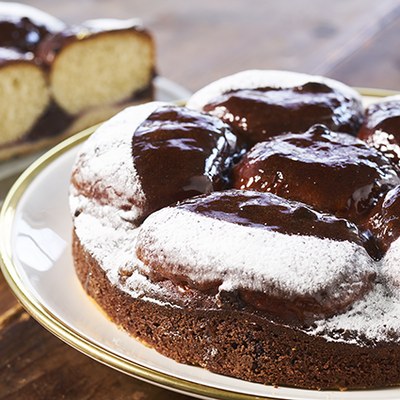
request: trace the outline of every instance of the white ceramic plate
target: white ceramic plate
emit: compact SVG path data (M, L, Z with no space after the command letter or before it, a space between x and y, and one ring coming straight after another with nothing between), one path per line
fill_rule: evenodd
M155 99L161 101L178 101L187 99L191 94L189 91L178 84L164 77L159 76L154 79L155 95ZM30 165L35 160L40 156L44 154L46 150L42 150L25 156L5 161L0 163L0 181L10 176L22 171Z
M327 391L322 392L281 387L277 388L248 382L215 374L200 368L179 364L146 347L115 326L84 292L74 272L71 254L71 239L72 227L68 205L68 190L71 167L80 145L94 129L89 129L55 147L30 167L18 180L6 198L0 217L1 232L0 245L3 272L12 289L28 311L44 326L67 343L97 360L126 373L165 387L201 398L238 399L268 398L272 399L345 400L400 399L400 388L366 391L351 391L347 392Z

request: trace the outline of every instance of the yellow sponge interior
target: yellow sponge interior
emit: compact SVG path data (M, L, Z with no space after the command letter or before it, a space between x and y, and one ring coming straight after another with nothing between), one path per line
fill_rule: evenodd
M9 142L16 141L29 131L40 116L44 111L49 102L49 94L44 73L39 67L32 63L24 62L14 62L6 65L0 68L0 108L0 145Z
M107 32L84 39L75 41L67 45L57 56L53 64L50 77L52 91L55 100L64 110L71 114L76 114L95 106L115 103L127 99L136 91L146 87L151 81L154 63L154 48L152 40L146 36L134 31L126 31L122 32Z

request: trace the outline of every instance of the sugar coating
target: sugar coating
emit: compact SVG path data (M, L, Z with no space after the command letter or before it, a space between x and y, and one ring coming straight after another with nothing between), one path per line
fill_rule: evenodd
M382 265L381 270L386 279L388 284L398 288L400 292L400 237L390 245L390 247L382 261Z
M325 84L333 88L342 93L347 97L361 103L362 99L359 93L348 86L338 81L324 77L305 74L296 72L272 70L246 70L220 79L204 87L192 95L187 103L187 107L198 110L202 110L204 106L221 95L232 90L249 89L254 89L266 87L277 88L289 88L303 85L310 82L315 82Z
M322 239L314 236L290 235L253 227L247 227L208 217L186 210L172 207L168 207L150 215L142 225L137 244L145 253L149 253L157 265L168 265L172 274L188 276L191 281L199 283L219 280L223 276L223 283L219 290L232 290L240 288L269 293L271 289L290 294L302 294L313 293L337 283L339 276L342 283L335 294L338 298L347 290L351 290L352 285L358 286L364 274L374 272L374 263L363 247L348 241L337 241L329 239Z
M141 261L136 258L134 250L139 229L132 224L117 216L118 210L112 206L104 206L93 203L89 203L87 199L71 192L70 199L72 206L76 203L86 203L85 211L79 214L74 220L75 232L86 251L96 260L100 267L104 270L109 281L114 285L134 298L142 297L142 299L154 302L158 302L151 293L160 293L163 289L155 285L143 275L138 273ZM118 226L115 225L118 220Z
M355 303L351 309L345 313L337 315L329 319L317 321L313 327L307 331L308 334L315 335L319 335L325 337L327 341L344 342L363 346L364 342L363 337L370 340L377 341L400 342L398 335L400 331L400 296L396 291L392 291L385 283L377 283L371 292L370 292L362 299ZM343 338L343 331L353 332L353 335Z
M117 228L113 227L114 223L107 220L107 218L97 216L84 212L74 219L76 233L89 253L94 256L108 276L108 277L113 284L117 284L119 279L118 271L131 269L134 259L131 246L135 243L138 229L131 225L126 224L122 224ZM104 215L108 213L112 214L117 209L109 206L99 206L98 208L105 208L101 211Z

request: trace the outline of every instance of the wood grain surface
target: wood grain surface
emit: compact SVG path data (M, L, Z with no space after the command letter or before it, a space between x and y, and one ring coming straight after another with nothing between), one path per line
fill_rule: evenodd
M248 68L279 68L328 75L352 85L400 90L400 54L397 47L400 30L400 4L395 0L354 0L350 1L306 0L291 1L251 0L187 1L183 0L109 1L73 1L33 0L25 3L39 7L71 23L78 23L86 19L101 17L141 17L154 34L157 43L159 73L185 86L193 91L219 77ZM179 395L126 376L96 362L74 350L50 334L29 316L18 304L0 274L0 399L127 399L136 400L159 399L189 399L189 396ZM12 178L0 188L0 200L4 193L4 188L12 183Z

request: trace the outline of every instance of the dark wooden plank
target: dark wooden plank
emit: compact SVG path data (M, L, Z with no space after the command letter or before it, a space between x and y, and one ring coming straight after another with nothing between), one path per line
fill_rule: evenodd
M19 175L20 174L16 174L3 179L0 182L0 207L2 203L2 202L6 195L9 190L18 177Z
M0 273L0 319L1 321L1 316L7 313L7 311L14 307L17 303L16 299L9 288L1 272Z
M15 318L10 320L9 324L0 330L0 399L116 399L159 400L168 398L180 400L190 399L190 397L170 392L115 371L79 353L63 343L45 330L24 312L16 312Z
M16 305L17 301L8 286L2 273L0 271L0 319L1 321L1 316L5 314L10 309ZM1 180L0 185L0 209L6 195L8 191L11 187L20 174L17 174ZM1 227L0 229L0 235L1 233Z

